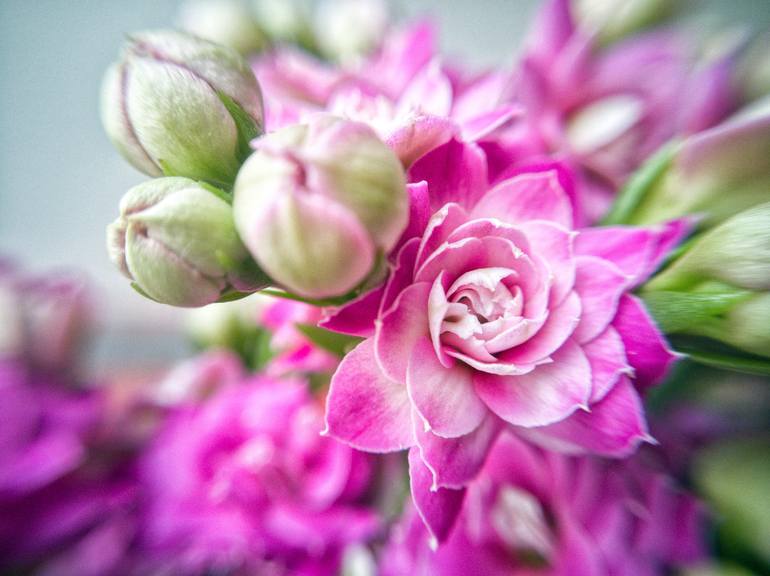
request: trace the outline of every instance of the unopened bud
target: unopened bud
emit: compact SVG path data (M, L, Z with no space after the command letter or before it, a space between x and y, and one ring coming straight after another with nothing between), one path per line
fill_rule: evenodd
M255 53L265 48L267 44L267 39L257 23L255 15L246 0L187 0L180 8L178 16L179 25L183 29L200 37L234 49L243 54Z
M577 0L573 5L576 13L575 15L582 28L595 34L600 42L605 43L613 42L657 23L673 14L680 0Z
M120 61L112 65L105 76L102 91L102 120L108 135L116 147L133 166L149 175L183 176L225 185L231 184L242 161L249 153L248 142L262 131L263 119L261 92L252 71L242 57L234 50L182 32L164 30L134 34L130 37Z
M314 299L344 295L363 281L373 268L378 253L386 253L392 249L407 223L408 203L403 169L397 157L367 125L325 116L315 118L308 124L289 127L258 140L256 151L243 166L236 181L234 208L236 224L245 243L258 262L272 278L298 294Z
M185 178L167 177L146 182L129 190L120 203L120 217L108 227L108 249L113 263L145 294L156 301L177 306L194 307L209 304L234 291L251 292L265 286L264 278L251 260L235 229L231 206L224 198L196 182Z
M315 21L315 30L320 48L327 57L345 63L354 63L359 61L376 47L384 36L388 23L388 11L384 0L325 0L319 3L317 17Z

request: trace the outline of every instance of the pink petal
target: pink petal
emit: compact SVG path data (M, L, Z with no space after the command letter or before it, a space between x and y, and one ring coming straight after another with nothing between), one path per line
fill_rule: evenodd
M550 301L552 306L560 303L567 295L574 285L575 275L575 264L573 246L576 234L552 223L544 221L534 221L521 225L531 245L547 264L554 277L554 281L551 290L552 295Z
M449 202L454 202L467 209L471 209L488 188L486 160L483 152L476 144L460 142L453 139L425 155L414 164L409 171L409 182L425 180L429 183L432 209L437 210Z
M407 370L410 356L415 345L423 336L428 336L428 299L431 286L428 282L419 282L408 287L400 293L393 305L380 319L375 336L375 354L378 363L385 375L402 384L406 384Z
M427 258L431 256L436 249L443 243L444 243L453 231L468 220L468 216L464 209L457 204L453 203L448 203L435 213L430 219L423 234L420 247L417 258L416 267L421 266Z
M324 316L318 325L328 330L344 334L361 337L369 337L374 335L375 321L386 286L382 285L359 296L355 299L337 308L324 308Z
M410 111L419 110L425 114L440 117L449 117L453 98L451 83L442 70L439 59L434 59L414 76L399 100L398 105L398 111L405 114Z
M554 362L538 366L527 374L515 376L500 376L477 372L474 381L477 393L490 409L503 419L512 424L525 427L542 426L563 420L582 406L586 406L591 392L591 376L589 363L580 347L572 341L567 341L552 357Z
M419 449L415 447L409 451L409 470L412 498L418 513L431 535L434 545L444 541L449 537L460 513L465 495L465 489L455 490L457 489L441 488L433 489L433 478L430 470L423 461L419 453Z
M560 182L556 170L518 175L499 184L481 198L471 214L475 218L484 217L497 218L511 224L518 224L534 220L550 220L568 229L573 228L573 211L568 197Z
M412 238L403 245L396 256L396 262L384 287L384 292L379 309L380 313L388 310L393 304L398 295L413 282L415 262L420 243L420 238Z
M590 412L578 411L565 420L540 428L529 428L522 431L527 437L551 449L571 453L586 453L614 457L625 457L633 453L641 441L649 440L643 407L639 396L628 378L622 376L611 391L598 403L591 405Z
M447 288L462 274L467 271L488 266L487 252L483 241L477 238L466 238L450 244L444 244L432 254L420 267L415 275L415 281L420 282L433 282L437 276L443 272ZM508 251L511 260L515 259L512 246Z
M630 374L634 370L627 364L624 344L618 332L610 325L601 335L583 346L583 350L588 358L591 368L593 380L591 403L595 403L601 400L615 384L622 374Z
M575 337L579 343L588 342L602 333L615 316L620 298L628 288L629 279L622 271L609 261L591 256L581 256L576 258L577 266L575 285L575 290L581 299L582 309L582 314L580 323L575 331Z
M425 431L419 416L415 419L414 433L420 450L421 458L433 475L433 487L439 487L459 489L469 483L477 474L484 464L493 443L501 429L499 421L490 414L474 431L466 435L450 439L440 437L429 431Z
M431 216L429 192L427 182L424 181L416 183L411 183L407 185L410 211L408 224L395 248L393 250L391 254L396 254L407 241L415 237L421 237L428 224Z
M620 301L613 325L619 334L624 344L628 362L634 368L635 384L642 391L659 382L667 373L671 365L678 358L677 354L670 349L662 334L640 300L632 295L624 295Z
M457 129L455 123L448 118L430 115L421 115L411 119L402 126L386 136L385 141L394 151L403 165L407 169L420 159L431 151L445 144L454 136Z
M380 372L374 356L374 342L368 338L344 357L332 379L326 404L326 429L329 435L348 444L354 448L371 452L387 452L401 450L414 444L411 421L411 406L405 385L390 379Z
M477 397L473 384L473 371L468 367L458 363L447 369L439 362L430 339L426 337L419 340L413 345L407 373L407 388L413 404L432 431L439 436L453 438L470 433L478 427L487 413L486 405Z
M526 342L516 347L502 353L498 357L502 362L517 364L528 364L540 362L545 359L561 347L568 338L573 335L581 317L581 300L573 291L559 306L549 312L548 318L538 332Z
M483 139L515 118L519 116L522 112L521 107L512 104L508 104L469 118L464 121L461 125L462 140L473 142Z

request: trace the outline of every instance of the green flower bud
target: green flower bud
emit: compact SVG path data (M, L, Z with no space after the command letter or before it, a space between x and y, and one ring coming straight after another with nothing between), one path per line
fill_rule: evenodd
M617 200L610 215L604 220L608 224L653 224L690 214L700 214L702 226L712 226L747 208L770 200L770 108L764 107L693 136L681 143L667 147L649 161L630 181Z
M656 24L672 15L678 7L680 0L578 0L573 3L577 18L582 28L595 33L599 42L606 44L619 40L638 31Z
M187 0L181 5L178 15L178 21L181 28L200 37L232 48L245 55L259 52L267 46L268 40L256 21L256 17L246 0Z
M129 190L120 202L120 216L107 230L108 248L111 260L135 285L141 292L156 301L177 306L192 307L202 306L219 300L234 291L253 292L265 286L265 279L251 260L235 229L231 206L221 195L194 181L178 177L167 177L146 182Z
M308 124L289 127L259 140L257 150L243 166L236 181L234 207L236 225L249 250L271 277L297 294L312 298L323 298L344 295L361 283L373 269L379 253L387 253L393 248L407 223L408 203L403 168L393 151L382 142L369 126L332 117L317 117Z
M224 185L231 184L242 161L249 153L248 142L261 132L263 123L261 92L252 71L242 57L234 50L182 32L171 31L140 32L130 37L120 61L112 65L107 71L102 88L102 120L108 135L116 147L133 166L149 175L185 176Z
M756 291L770 291L770 202L746 210L736 215L696 239L681 257L648 284L647 288L654 290L686 290L706 281L718 281L740 288Z

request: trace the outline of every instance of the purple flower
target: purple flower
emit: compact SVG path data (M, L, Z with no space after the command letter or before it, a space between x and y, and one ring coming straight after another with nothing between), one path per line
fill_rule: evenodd
M141 475L147 498L141 541L151 567L189 574L200 574L222 570L275 570L277 574L310 574L324 566L322 573L332 573L346 545L367 540L378 530L379 522L374 512L360 503L371 471L366 456L318 435L322 425L322 412L310 397L303 382L257 377L225 390L198 406L186 408L171 416L142 460Z
M561 451L627 456L649 437L639 393L662 378L674 356L639 300L628 293L646 278L687 229L682 221L654 228L613 227L573 230L572 190L567 173L558 165L513 176L488 190L485 159L476 146L452 142L421 159L409 174L427 181L411 185L413 208L423 203L426 213L440 205L421 233L403 241L386 284L334 312L322 323L326 328L368 338L345 357L333 378L327 405L327 433L362 450L385 452L411 448L413 467L422 466L432 479L427 488L461 488L477 474L500 428L508 426L524 437ZM422 512L440 540L451 528L452 506ZM419 508L422 487L412 479L412 494ZM421 217L414 209L409 229Z
M395 576L408 573L418 576L595 576L650 576L668 574L668 568L691 564L703 558L703 515L701 507L694 498L676 489L670 477L643 466L638 460L618 461L567 457L533 448L509 433L499 438L481 474L469 487L457 527L446 542L435 551L431 549L430 535L414 509L409 511L400 525L396 526L381 557L381 576Z

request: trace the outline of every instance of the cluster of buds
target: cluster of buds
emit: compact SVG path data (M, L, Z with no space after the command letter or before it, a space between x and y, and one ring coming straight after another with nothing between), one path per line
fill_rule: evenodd
M408 208L404 169L393 151L366 125L323 116L253 140L262 133L263 116L259 84L244 60L235 51L180 32L147 32L131 37L122 60L107 71L103 94L103 117L106 130L120 152L138 169L157 178L131 189L121 201L120 216L108 229L110 258L140 293L160 302L177 306L196 307L254 292L272 284L309 298L341 297L357 287L375 271L382 255L391 251L407 224Z

